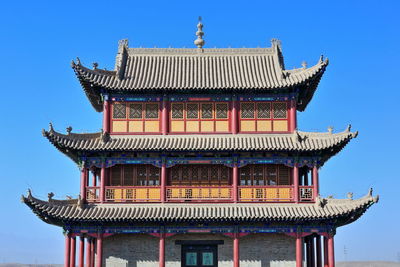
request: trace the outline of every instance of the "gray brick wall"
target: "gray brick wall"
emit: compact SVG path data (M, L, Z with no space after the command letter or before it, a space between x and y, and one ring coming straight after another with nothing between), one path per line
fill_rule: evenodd
M294 238L279 234L253 234L240 238L240 267L295 267L295 242ZM158 238L142 234L122 234L112 236L104 239L103 243L104 251L103 263L108 267L158 267ZM233 256L233 246L231 238L218 234L214 235L208 234L179 234L166 239L166 267L180 267L181 249L181 245L175 245L175 240L224 240L224 245L218 245L218 267L231 267L233 264L232 260Z

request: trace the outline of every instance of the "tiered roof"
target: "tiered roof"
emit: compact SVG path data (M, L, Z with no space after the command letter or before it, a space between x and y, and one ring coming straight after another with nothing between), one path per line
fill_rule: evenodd
M379 196L373 197L371 191L365 196L357 200L350 199L317 198L316 204L305 203L301 204L289 203L267 203L263 204L255 203L250 204L242 203L223 204L213 203L202 204L198 203L160 204L120 204L116 203L108 204L84 204L77 200L55 200L43 201L32 196L29 192L27 197L22 196L22 201L31 208L36 215L45 222L61 226L67 223L105 223L166 222L208 221L225 222L248 222L252 221L265 222L283 221L287 222L316 221L323 221L334 220L338 226L350 223L360 217L368 208L379 200Z
M102 101L101 92L113 93L174 92L196 92L200 93L215 92L234 92L239 93L258 92L262 93L289 90L299 90L298 110L303 111L311 99L328 64L328 60L321 57L317 64L307 69L306 64L302 68L290 70L285 69L279 41L273 39L271 48L234 48L214 49L140 48L128 48L128 41L120 42L115 69L111 71L96 68L92 69L83 66L80 61L72 62L72 66L92 105L98 112L102 111Z
M204 151L242 152L251 151L264 151L275 152L279 151L288 152L322 152L325 161L346 146L349 141L357 136L359 132L351 132L349 127L344 131L340 133L325 132L325 133L295 131L294 133L280 134L221 134L199 135L195 134L191 135L104 135L100 132L96 133L79 134L73 133L63 134L55 131L51 125L49 132L43 129L43 135L58 149L69 156L77 162L79 152L101 152L142 151L146 152L161 151L179 152Z

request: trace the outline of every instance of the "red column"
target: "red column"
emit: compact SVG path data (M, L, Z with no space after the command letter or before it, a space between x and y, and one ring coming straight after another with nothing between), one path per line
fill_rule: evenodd
M306 263L307 267L311 267L312 266L311 263L311 245L310 238L309 236L305 238L306 248Z
M165 135L168 133L168 106L167 97L165 96L164 95L162 103L161 120L161 124L162 134Z
M104 166L101 168L100 183L100 201L101 203L105 202L105 184L106 174L105 176L106 170Z
M315 239L314 236L310 236L309 243L310 241L310 259L311 263L310 265L311 267L315 267L315 250L314 243Z
M96 170L93 170L92 173L92 186L97 186L97 183Z
M71 239L70 234L65 234L65 256L64 261L65 259L64 266L65 267L70 267L70 261L71 243Z
M238 191L239 175L238 167L237 163L234 163L234 165L232 169L233 173L232 178L233 188L232 186L233 194L233 200L235 203L239 201Z
M330 234L328 237L328 266L331 267L335 267L334 249L334 236Z
M84 267L84 237L82 236L80 236L79 241L80 241L79 244L79 256L78 267Z
M299 233L296 238L296 267L302 267L303 265L303 239Z
M86 192L87 176L87 169L83 167L81 171L81 178L80 189L80 193L82 201L86 201Z
M108 133L110 132L110 102L108 100L108 96L105 96L105 98L103 104L103 132Z
M70 267L75 267L76 265L76 239L77 238L73 237L71 239L71 243L70 260Z
M322 267L322 260L321 243L321 236L319 235L317 235L315 241L316 239L316 267Z
M296 204L297 203L299 202L299 169L296 163L293 168L293 173L294 191L293 198Z
M96 267L102 267L103 250L102 246L103 242L103 236L100 232L100 234L98 234L97 242L96 255Z
M316 166L313 167L313 172L312 176L313 180L313 197L314 199L318 196L319 192L319 182L318 171L318 167Z
M239 233L235 232L234 234L233 245L233 267L238 267L240 266L239 251Z
M329 267L328 256L328 241L327 237L324 236L323 240L324 250L324 267Z
M161 201L163 204L166 200L166 183L167 177L166 171L167 173L166 165L167 164L163 163L161 169L161 184L160 182L161 188L160 187L161 192L160 193Z
M232 106L231 123L231 131L233 134L237 134L238 132L238 123L239 125L238 118L238 106L236 98L236 96L234 96L232 102Z
M91 267L91 242L90 237L87 237L86 240L86 267Z
M289 129L292 133L297 127L297 122L296 105L296 101L294 100L292 100L290 106L290 124Z
M165 267L165 233L161 233L160 235L159 246L159 267Z
M93 237L91 240L91 252L90 263L90 267L94 267L95 257L95 240Z

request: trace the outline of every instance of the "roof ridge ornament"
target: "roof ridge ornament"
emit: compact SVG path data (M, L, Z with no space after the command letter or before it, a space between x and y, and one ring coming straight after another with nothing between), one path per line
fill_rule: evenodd
M197 25L197 29L198 29L196 33L197 38L194 42L194 43L198 48L199 52L203 52L203 47L205 43L204 38L203 40L204 32L202 30L203 28L202 19L200 15L198 19L199 20Z

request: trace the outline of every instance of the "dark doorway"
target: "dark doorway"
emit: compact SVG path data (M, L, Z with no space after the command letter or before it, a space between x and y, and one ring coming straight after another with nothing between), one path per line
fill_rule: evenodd
M217 267L218 263L217 254L217 245L198 245L192 244L194 245L182 245L182 249L181 264L182 267Z

